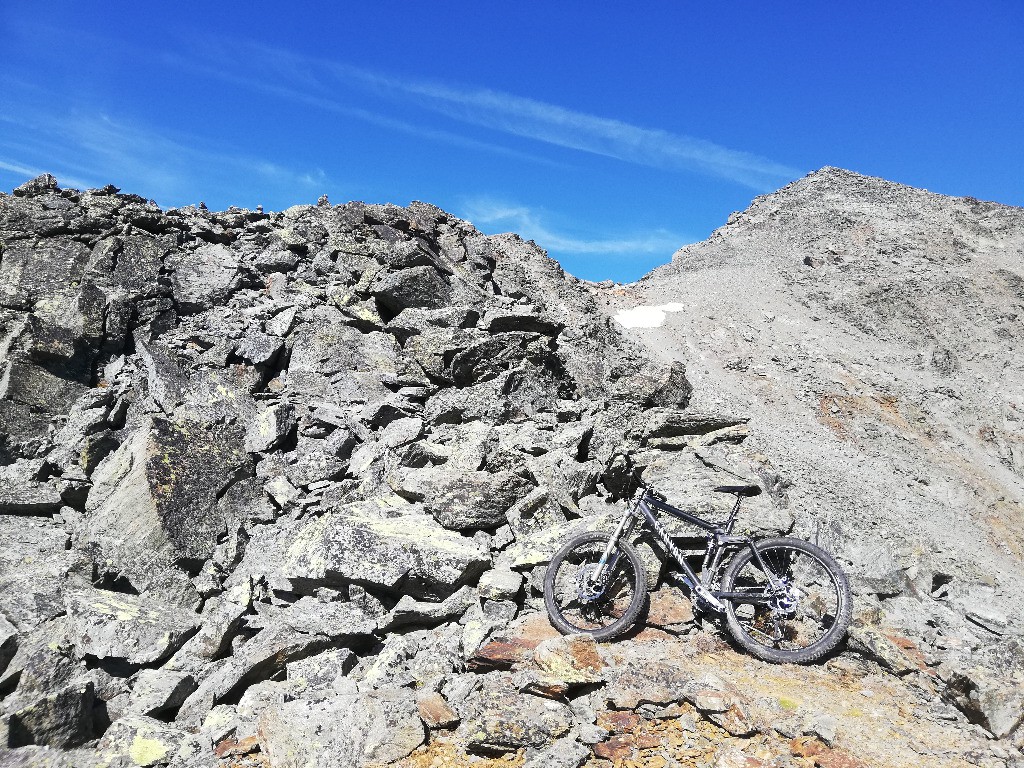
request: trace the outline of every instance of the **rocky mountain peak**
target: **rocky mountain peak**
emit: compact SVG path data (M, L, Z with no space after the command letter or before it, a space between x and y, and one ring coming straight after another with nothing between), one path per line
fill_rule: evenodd
M168 210L117 189L64 190L47 174L0 197L0 764L29 766L432 765L664 765L687 756L715 765L856 764L855 750L875 764L909 765L928 744L948 766L1018 748L1020 642L999 554L988 545L1016 491L1013 426L995 424L985 393L958 372L993 372L993 357L969 357L971 343L1012 344L1011 282L980 314L970 266L1014 247L1014 212L955 201L957 233L982 232L966 247L931 225L941 217L926 205L881 217L890 189L847 172L825 169L768 197L634 287L603 290L569 277L540 248L513 235L488 236L434 206L320 202L272 212L190 206ZM728 471L757 478L768 492L746 503L741 526L759 536L795 532L828 545L853 573L859 607L848 647L820 668L773 670L736 652L662 572L663 553L651 537L635 537L652 593L645 629L611 646L557 634L546 621L541 590L546 563L560 543L578 531L611 529L622 512L627 456L683 508L723 516L729 503L710 491ZM935 255L962 259L948 296L967 296L974 342L960 328L939 334L939 311L905 331L920 307L909 288L889 296L885 261L906 263L908 286ZM914 487L876 480L882 466L904 466L933 451L939 428L988 453L948 453ZM1001 461L959 530L940 514L942 492L967 500L970 478L954 468L980 457ZM621 305L681 299L664 328L629 330L612 317ZM866 701L900 733L881 742L874 721L851 716ZM979 546L953 552L967 529ZM929 394L903 392L922 375ZM839 330L810 332L824 317Z

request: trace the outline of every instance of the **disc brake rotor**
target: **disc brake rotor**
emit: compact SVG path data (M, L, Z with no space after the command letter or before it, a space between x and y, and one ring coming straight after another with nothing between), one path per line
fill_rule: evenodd
M604 594L604 586L593 578L597 571L598 564L590 564L581 569L578 579L578 596L580 601L584 603L592 603L598 600Z

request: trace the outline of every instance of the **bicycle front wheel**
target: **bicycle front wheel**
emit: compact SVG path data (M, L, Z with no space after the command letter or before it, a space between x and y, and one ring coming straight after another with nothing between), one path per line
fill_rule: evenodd
M619 541L602 576L598 577L598 565L610 539L609 533L586 533L572 539L554 555L548 567L544 582L545 604L552 624L564 634L586 633L599 641L609 640L621 634L634 624L643 607L646 596L646 578L640 558L633 547L626 541Z
M754 544L765 568L757 560L749 548L742 550L732 559L722 577L721 590L726 593L742 593L743 596L724 599L727 628L738 644L755 656L773 663L808 663L819 659L835 648L843 638L851 620L852 600L848 580L833 558L814 544L799 539L775 538ZM771 573L778 587L773 590L767 571Z

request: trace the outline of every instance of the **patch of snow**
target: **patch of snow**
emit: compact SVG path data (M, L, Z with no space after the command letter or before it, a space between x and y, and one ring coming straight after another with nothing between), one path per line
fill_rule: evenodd
M682 311L684 308L684 304L672 302L667 304L654 306L639 306L631 309L619 310L613 318L621 325L628 328L651 328L660 327L666 319L666 313Z

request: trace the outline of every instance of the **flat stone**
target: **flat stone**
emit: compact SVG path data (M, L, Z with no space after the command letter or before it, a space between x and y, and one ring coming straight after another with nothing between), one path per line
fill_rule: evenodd
M292 701L266 711L259 717L257 734L261 749L273 765L282 768L336 768L342 766L365 768L387 764L404 758L425 741L426 731L414 698L402 689L383 689L370 692L335 696L322 702Z
M419 624L424 625L438 624L459 618L473 605L478 603L479 599L472 588L465 586L441 602L418 601L408 595L403 595L387 617L380 622L380 631L391 632L406 626Z
M133 715L118 720L109 727L97 745L99 754L111 761L119 758L128 760L130 765L145 768L169 762L177 753L180 746L189 734L173 726L147 716Z
M676 628L693 623L694 617L692 603L679 589L670 585L666 585L650 593L647 624L658 627L667 628Z
M896 675L903 675L917 670L918 666L909 658L895 642L876 628L851 626L848 632L848 643L852 649L874 660Z
M419 714L425 725L430 729L445 728L457 724L460 718L458 713L450 706L444 696L437 692L427 691L418 694L416 700Z
M495 635L478 649L467 659L467 664L470 669L478 671L501 669L507 669L522 663L532 662L535 649L544 641L561 637L560 633L550 624L545 613L539 612L523 616Z
M598 651L597 645L592 636L581 634L552 638L541 642L534 650L533 661L543 681L554 682L566 685L598 683L604 681L606 664Z
M66 604L74 639L80 652L102 659L108 658L123 659L132 664L152 664L170 656L199 627L199 616L175 605L164 603L150 596L126 594L84 587L66 595Z
M281 573L290 579L313 586L353 582L392 589L401 588L414 597L427 595L439 588L447 591L479 572L489 559L471 540L441 527L430 516L408 514L382 519L369 516L355 507L343 508L311 521L301 531L288 551Z

